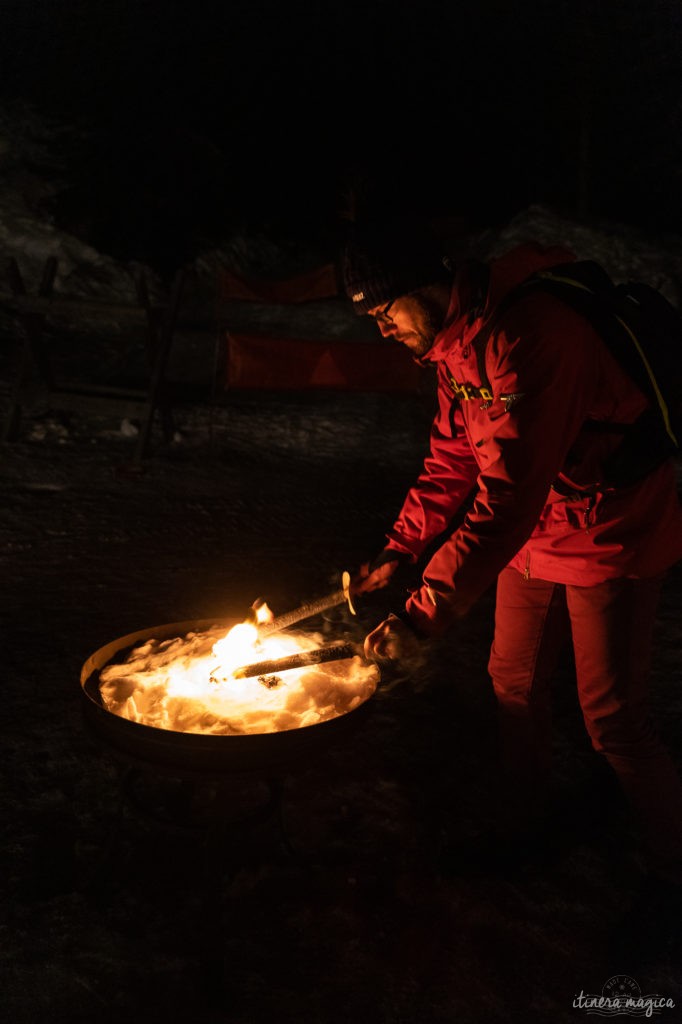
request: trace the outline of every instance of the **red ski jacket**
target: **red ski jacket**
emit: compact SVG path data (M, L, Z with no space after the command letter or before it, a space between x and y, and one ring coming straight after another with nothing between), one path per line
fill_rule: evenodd
M535 289L512 304L492 332L485 351L485 368L494 398L488 403L471 342L484 323L481 315L469 323L474 285L469 271L464 267L454 283L447 320L425 359L437 364L439 406L432 426L430 453L388 536L387 546L416 558L446 536L426 565L422 585L408 598L406 610L415 626L426 635L439 636L487 590L507 564L527 577L587 587L615 577L649 577L661 573L682 557L682 510L677 492L674 461L669 460L642 480L625 488L595 487L604 458L620 442L617 435L582 429L588 419L629 424L646 407L648 399L631 381L587 321L551 295ZM510 289L537 270L574 258L567 250L527 244L491 263L487 310L491 310ZM452 532L453 518L466 509L458 527Z

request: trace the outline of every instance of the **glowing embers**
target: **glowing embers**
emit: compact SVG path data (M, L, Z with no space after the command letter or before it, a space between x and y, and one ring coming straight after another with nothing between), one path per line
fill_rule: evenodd
M375 692L379 676L377 667L358 657L287 671L276 677L234 679L232 671L247 662L278 658L320 646L323 637L313 634L281 633L260 637L256 626L247 621L234 626L226 635L223 626L166 640L150 639L136 646L123 662L106 665L100 672L100 690L104 707L112 713L142 724L167 730L221 735L277 732L314 725L353 710Z

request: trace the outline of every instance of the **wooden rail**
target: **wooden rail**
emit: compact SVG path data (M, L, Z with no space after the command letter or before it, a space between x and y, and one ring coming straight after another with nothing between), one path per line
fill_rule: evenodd
M52 292L57 269L56 258L48 257L37 293L29 296L16 260L11 259L6 267L6 279L10 285L11 295L0 296L0 308L14 319L21 348L16 374L11 389L9 411L2 430L1 441L9 442L17 439L28 380L36 374L49 393L76 399L75 404L82 406L82 399L123 398L128 401L138 399L145 407L133 463L139 467L148 451L155 414L160 411L164 437L168 442L174 433L172 414L165 392L165 372L172 344L185 278L184 271L179 271L174 278L167 304L153 304L150 300L145 279L141 275L135 283L137 304L55 297ZM101 318L111 318L146 328L150 373L147 390L134 394L128 389L107 388L89 384L64 384L56 381L44 336L45 324L63 319L87 319L94 316Z

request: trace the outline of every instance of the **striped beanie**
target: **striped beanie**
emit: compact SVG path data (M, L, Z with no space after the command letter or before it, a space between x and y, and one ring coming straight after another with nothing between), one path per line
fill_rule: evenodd
M342 269L344 289L357 313L361 315L376 307L428 285L452 280L452 272L444 263L439 241L427 224L414 220L397 220L390 223L373 222L362 224L353 224L342 255Z

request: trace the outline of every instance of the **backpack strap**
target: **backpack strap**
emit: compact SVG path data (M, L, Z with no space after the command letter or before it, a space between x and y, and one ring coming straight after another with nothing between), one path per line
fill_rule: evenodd
M494 395L487 372L485 356L488 342L491 336L508 310L529 288L532 279L527 280L509 291L497 304L489 314L471 342L476 358L478 371L482 390L493 396L482 403L482 408L488 408L492 403ZM482 307L473 308L468 318L468 323L472 324L478 316L484 316L488 293L486 287L486 300Z
M471 290L471 295L469 309L467 316L467 323L470 327L478 318L483 317L488 303L490 282L490 266L482 261L472 260L466 264L467 273Z

